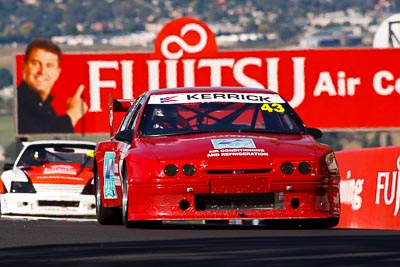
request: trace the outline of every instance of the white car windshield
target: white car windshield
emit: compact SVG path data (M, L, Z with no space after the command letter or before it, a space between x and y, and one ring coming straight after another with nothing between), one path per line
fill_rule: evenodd
M86 145L53 144L34 144L36 145L31 145L26 148L17 163L17 166L37 166L42 165L46 163L65 164L79 164L85 167L89 167L92 166L92 157L91 153L94 151L94 146Z

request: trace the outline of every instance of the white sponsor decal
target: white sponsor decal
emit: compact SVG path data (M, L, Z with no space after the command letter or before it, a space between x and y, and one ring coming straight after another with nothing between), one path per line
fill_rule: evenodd
M221 149L209 150L207 157L221 157L240 156L267 156L270 154L263 149L254 149L250 148L244 149L245 148L241 148L239 149Z
M363 190L364 179L354 178L351 177L351 170L347 170L346 180L340 182L340 199L342 204L350 204L353 210L358 210L361 208L362 204L362 199L361 194Z
M50 176L36 176L36 179L54 179L52 180L60 179L64 180L79 181L83 181L84 179L80 177L61 176L52 175Z
M46 167L43 172L43 174L62 174L77 175L77 171L74 167L66 165L54 165L50 167Z
M190 93L174 94L152 95L149 100L149 104L163 104L186 103L191 103L214 102L229 102L252 103L284 103L284 101L279 95L273 94L261 94L239 93L214 92L212 93Z
M397 165L397 170L393 171L382 171L377 173L377 180L376 193L375 204L379 205L382 199L387 206L392 205L395 201L395 205L393 215L397 217L400 207L400 156L399 156L396 163Z
M232 148L256 148L256 147L252 139L248 138L227 138L225 139L212 139L211 141L215 149Z
M180 36L174 35L170 35L163 40L161 44L161 51L164 56L169 59L178 59L182 57L184 51L188 53L197 53L201 51L206 47L207 41L207 33L205 29L201 25L194 23L189 23L182 27L180 32ZM199 41L197 44L193 45L188 44L182 37L189 31L195 31L199 36ZM169 49L169 45L173 43L177 44L181 48L175 52L171 52Z
M228 138L224 139L212 139L211 141L213 145L214 149L209 151L207 157L216 157L245 156L268 156L268 153L263 149L259 149L255 147L254 141L250 138Z
M105 152L104 158L104 162L103 169L104 167L103 173L104 171L104 185L103 190L105 200L106 199L115 199L117 198L117 194L115 184L114 171L115 173L115 163L114 165L115 157L115 152Z

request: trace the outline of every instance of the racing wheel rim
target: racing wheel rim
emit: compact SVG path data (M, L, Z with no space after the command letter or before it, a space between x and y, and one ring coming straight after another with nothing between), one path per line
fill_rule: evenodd
M126 169L124 169L122 187L122 209L123 223L126 225L128 221L128 191L127 186L128 188L127 181L127 176Z
M100 208L102 204L101 201L100 179L98 173L96 176L96 209L97 215L100 211Z

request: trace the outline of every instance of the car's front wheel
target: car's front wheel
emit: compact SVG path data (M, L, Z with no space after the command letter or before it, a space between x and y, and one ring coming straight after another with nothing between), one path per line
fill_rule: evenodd
M121 211L120 209L115 207L111 208L107 208L103 207L101 190L101 186L100 177L97 171L95 171L95 187L96 209L96 218L99 223L103 225L111 225L122 224L121 219L121 214L120 216Z
M153 221L132 221L128 219L128 209L130 201L129 197L128 182L128 176L127 171L124 167L123 175L122 188L122 220L124 225L129 228L135 227L146 228L157 228L161 226L162 225L162 221L161 220Z
M133 226L133 223L128 220L128 206L129 202L128 193L128 180L126 168L125 167L123 172L122 191L122 221L125 226L128 227L128 228Z

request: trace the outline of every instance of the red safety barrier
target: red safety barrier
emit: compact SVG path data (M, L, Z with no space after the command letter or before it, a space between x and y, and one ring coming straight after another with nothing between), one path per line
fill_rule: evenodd
M396 146L390 147L374 148L341 151L335 152L341 176L340 192L341 200L341 217L338 228L352 228L375 229L400 230L400 147Z

